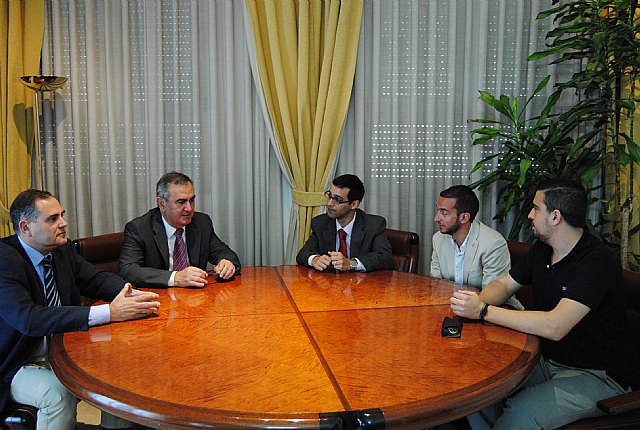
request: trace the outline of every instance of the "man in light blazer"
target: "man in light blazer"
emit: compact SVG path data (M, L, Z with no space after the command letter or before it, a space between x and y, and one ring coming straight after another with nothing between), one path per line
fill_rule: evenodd
M193 184L189 177L179 172L169 172L162 176L156 185L157 207L127 223L124 232L124 241L119 263L120 275L137 286L151 288L184 287L203 287L206 283L208 262L215 266L214 271L220 278L228 279L238 272L241 268L238 256L215 233L211 219L208 215L195 211L195 194ZM186 261L183 267L179 267L175 258L178 241L183 241L183 248L186 253Z
M386 236L386 220L380 216L368 214L358 208L365 194L364 185L356 175L347 174L335 178L326 194L328 200L327 213L314 217L311 223L311 235L297 256L298 264L314 268L319 271L332 270L345 271L370 271L393 268L393 262L391 246Z
M484 286L508 272L510 268L510 256L506 241L501 234L475 219L479 209L479 201L472 189L464 185L455 185L441 192L437 202L437 208L434 220L439 225L439 231L434 234L432 240L433 248L431 260L431 276L450 280L460 284L464 284L481 290ZM506 303L518 309L523 309L515 297L511 297Z

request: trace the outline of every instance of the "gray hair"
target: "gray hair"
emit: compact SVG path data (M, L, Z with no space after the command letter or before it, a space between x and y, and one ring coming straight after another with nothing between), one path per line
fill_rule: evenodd
M182 185L189 184L193 184L192 180L186 175L179 172L173 171L164 174L157 183L156 188L156 195L166 201L169 199L169 185L172 184Z

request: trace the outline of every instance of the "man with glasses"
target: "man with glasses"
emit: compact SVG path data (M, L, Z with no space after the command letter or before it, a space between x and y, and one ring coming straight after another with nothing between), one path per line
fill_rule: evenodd
M240 270L239 257L215 233L211 219L208 215L195 211L195 194L193 184L189 177L179 172L169 172L162 176L156 185L157 207L126 224L124 232L124 241L119 263L120 274L137 286L151 288L184 287L204 287L207 281L207 264L211 263L215 266L213 270L221 279L229 279Z
M359 208L365 193L363 182L355 175L347 174L335 178L330 188L325 194L327 198L327 212L314 218L311 223L311 235L297 256L298 264L314 268L319 271L331 270L344 271L369 271L393 268L393 263L391 246L386 236L386 220L380 216L367 214Z
M471 188L465 185L455 185L441 192L437 200L436 214L433 221L438 224L439 230L432 237L431 277L446 279L480 289L509 271L510 267L510 256L506 241L501 234L476 219L479 209L479 200ZM521 303L514 297L510 297L507 303L515 308L522 309Z

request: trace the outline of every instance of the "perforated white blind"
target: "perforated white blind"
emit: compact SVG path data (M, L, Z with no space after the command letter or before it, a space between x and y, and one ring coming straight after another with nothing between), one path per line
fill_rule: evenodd
M367 188L365 210L385 216L390 227L418 232L422 240L421 272L428 273L434 227L435 202L440 191L454 184L470 183L469 172L477 162L493 148L472 147L469 131L479 125L468 124L469 118L497 118L493 111L478 100L478 89L519 98L523 103L545 76L553 75L547 93L551 92L556 76L572 72L548 66L546 61L528 62L527 55L543 48L545 35L552 24L551 20L537 21L537 13L551 7L551 1L394 0L365 2L353 98L347 120L338 173L353 172L363 177ZM483 221L491 225L497 199L490 191L481 196ZM534 116L544 104L544 94L529 106L528 117Z

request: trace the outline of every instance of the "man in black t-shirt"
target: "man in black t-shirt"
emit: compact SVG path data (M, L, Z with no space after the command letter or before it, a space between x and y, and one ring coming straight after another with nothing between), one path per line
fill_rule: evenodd
M525 389L507 400L503 411L494 423L489 419L487 423L497 429L555 428L580 419L604 414L596 406L597 401L640 387L640 372L636 365L640 360L638 345L629 332L622 280L622 269L615 253L584 229L587 207L587 195L582 185L557 178L542 184L536 192L529 218L537 241L520 263L507 274L483 288L482 292L456 291L451 299L451 309L458 315L490 322L541 337L542 353L540 362L524 385ZM523 311L515 311L498 307L522 286L533 284L534 308Z

